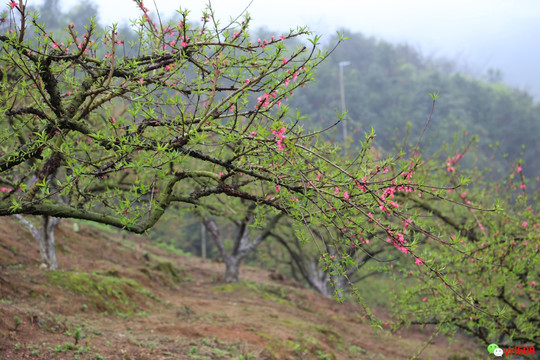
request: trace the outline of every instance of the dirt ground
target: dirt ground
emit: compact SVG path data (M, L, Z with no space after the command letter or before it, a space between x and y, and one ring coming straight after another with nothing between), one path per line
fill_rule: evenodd
M458 360L487 358L485 349L477 347L471 339L457 336L451 345L445 337L438 337L427 343L434 329L411 328L394 334L371 327L360 315L359 307L352 304L338 304L334 299L325 298L293 281L264 270L245 266L241 270L242 281L238 284L225 284L220 280L224 265L218 262L180 255L152 245L142 236L127 235L81 223L76 233L72 222L63 219L56 234L59 271L51 272L40 267L37 245L26 229L11 218L3 217L0 221L0 359L96 359L148 360L168 359L407 359L425 346L418 359L441 359Z

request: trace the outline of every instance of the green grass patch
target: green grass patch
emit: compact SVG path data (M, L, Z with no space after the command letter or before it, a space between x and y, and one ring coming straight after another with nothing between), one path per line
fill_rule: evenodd
M212 291L219 292L235 292L243 289L247 289L243 281L238 283L230 283L217 285L213 287L212 286Z
M192 254L188 252L185 252L181 249L174 246L174 245L163 242L156 242L152 244L154 245L154 246L163 250L165 250L169 253L180 256L191 256Z
M125 279L105 274L93 273L56 271L47 273L50 283L54 285L60 286L67 290L84 296L86 299L85 303L100 311L118 315L125 315L140 312L141 310L139 302L143 302L148 299L155 299L154 295L136 281L132 279Z

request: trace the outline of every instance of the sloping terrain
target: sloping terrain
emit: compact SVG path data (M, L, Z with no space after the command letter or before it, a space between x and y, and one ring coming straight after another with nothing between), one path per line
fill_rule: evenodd
M395 334L377 331L361 318L355 305L337 303L295 283L264 270L245 266L240 270L243 281L238 284L225 284L220 281L224 266L220 262L175 254L173 250L154 246L144 238L86 224L78 226L67 220L62 221L56 234L59 271L49 272L40 267L37 245L25 228L12 219L0 217L0 359L142 359L406 359L427 344L433 329L411 329ZM486 359L487 352L469 340L459 337L451 344L443 337L432 341L420 355L420 359Z

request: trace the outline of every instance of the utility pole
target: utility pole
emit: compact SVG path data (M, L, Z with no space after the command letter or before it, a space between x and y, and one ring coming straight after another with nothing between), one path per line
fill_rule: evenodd
M341 103L341 110L343 114L346 110L345 99L344 82L343 77L343 67L350 65L352 63L349 61L343 61L339 62L339 79L340 83ZM345 141L347 137L347 122L343 120L343 141Z

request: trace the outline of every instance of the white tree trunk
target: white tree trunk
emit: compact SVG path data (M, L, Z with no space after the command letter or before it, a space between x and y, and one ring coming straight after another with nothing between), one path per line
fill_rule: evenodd
M54 231L60 222L60 218L45 216L42 217L42 228L41 230L21 215L16 213L15 218L26 227L37 241L42 262L51 270L55 270L58 268L55 249L55 244Z
M318 267L316 261L311 261L309 265L310 265L311 273L307 272L308 279L307 279L309 283L313 286L315 290L325 296L329 296L330 292L328 289L328 277L326 273Z
M47 216L43 216L43 226L42 228L44 244L46 250L47 258L47 264L50 270L57 270L58 267L57 262L55 248L55 242L54 231L60 222L60 218Z

